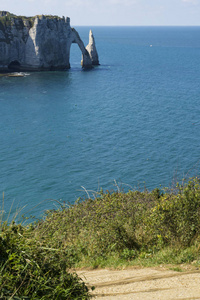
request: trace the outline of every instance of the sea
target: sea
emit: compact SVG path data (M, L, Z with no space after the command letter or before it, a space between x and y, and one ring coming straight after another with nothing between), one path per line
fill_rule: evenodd
M43 218L45 210L58 209L64 204L73 204L77 199L96 198L100 191L131 190L139 190L172 187L177 181L194 176L199 176L200 146L200 27L75 27L86 46L88 44L89 30L93 30L100 63L97 67L87 71L81 69L81 52L77 44L72 44L70 58L71 69L64 71L41 72L25 73L23 77L0 77L0 211L4 211L4 216L11 217L17 214L36 218Z

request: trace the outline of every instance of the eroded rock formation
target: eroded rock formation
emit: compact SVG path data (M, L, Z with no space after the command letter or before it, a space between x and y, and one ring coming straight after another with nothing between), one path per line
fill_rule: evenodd
M90 30L89 35L89 43L86 47L86 49L88 52L92 61L92 65L99 65L99 61L98 54L96 49L95 40L93 35L92 30Z
M71 28L69 18L60 18L56 16L48 16L22 17L16 16L4 11L0 13L0 71L17 70L27 70L31 71L38 70L60 70L70 68L70 64L69 60L70 54L70 48L72 43L77 43L82 53L82 67L87 68L91 68L93 64L92 54L86 49L79 35L75 29Z

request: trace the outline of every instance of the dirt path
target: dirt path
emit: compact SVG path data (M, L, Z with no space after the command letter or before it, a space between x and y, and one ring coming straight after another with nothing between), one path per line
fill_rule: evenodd
M165 270L162 268L131 268L133 269L119 270L94 270L90 271L86 270L82 270L77 272L89 286L95 286L95 290L93 291L94 299L101 300L110 300L115 299L126 300L150 300L154 299L159 300L166 300L177 299L181 300L196 299L200 299L200 270L193 270L181 272L177 272L169 270Z

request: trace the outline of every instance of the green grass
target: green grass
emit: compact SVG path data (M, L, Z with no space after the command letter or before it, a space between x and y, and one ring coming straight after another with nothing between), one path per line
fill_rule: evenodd
M13 223L9 224L5 222L0 224L0 251L1 255L0 266L1 271L0 282L0 298L7 299L13 295L21 299L89 299L89 293L87 287L76 275L70 273L69 269L87 267L96 268L100 267L119 268L131 266L143 266L148 267L152 266L167 265L174 270L179 271L183 269L183 265L190 264L198 268L200 264L200 181L197 177L178 185L172 190L167 189L163 191L156 189L151 192L130 191L126 193L120 191L106 192L101 191L94 199L78 199L74 205L62 205L60 209L47 211L44 219L25 226Z

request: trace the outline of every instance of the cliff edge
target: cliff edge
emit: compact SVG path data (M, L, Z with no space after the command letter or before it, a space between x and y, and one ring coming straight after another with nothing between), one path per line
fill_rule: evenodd
M70 64L69 60L70 54L70 48L72 43L77 43L82 53L82 68L90 68L94 65L92 56L85 47L77 31L70 26L70 19L64 17L39 15L34 17L17 16L6 11L0 11L0 71L27 71L50 70L61 70L70 68Z

